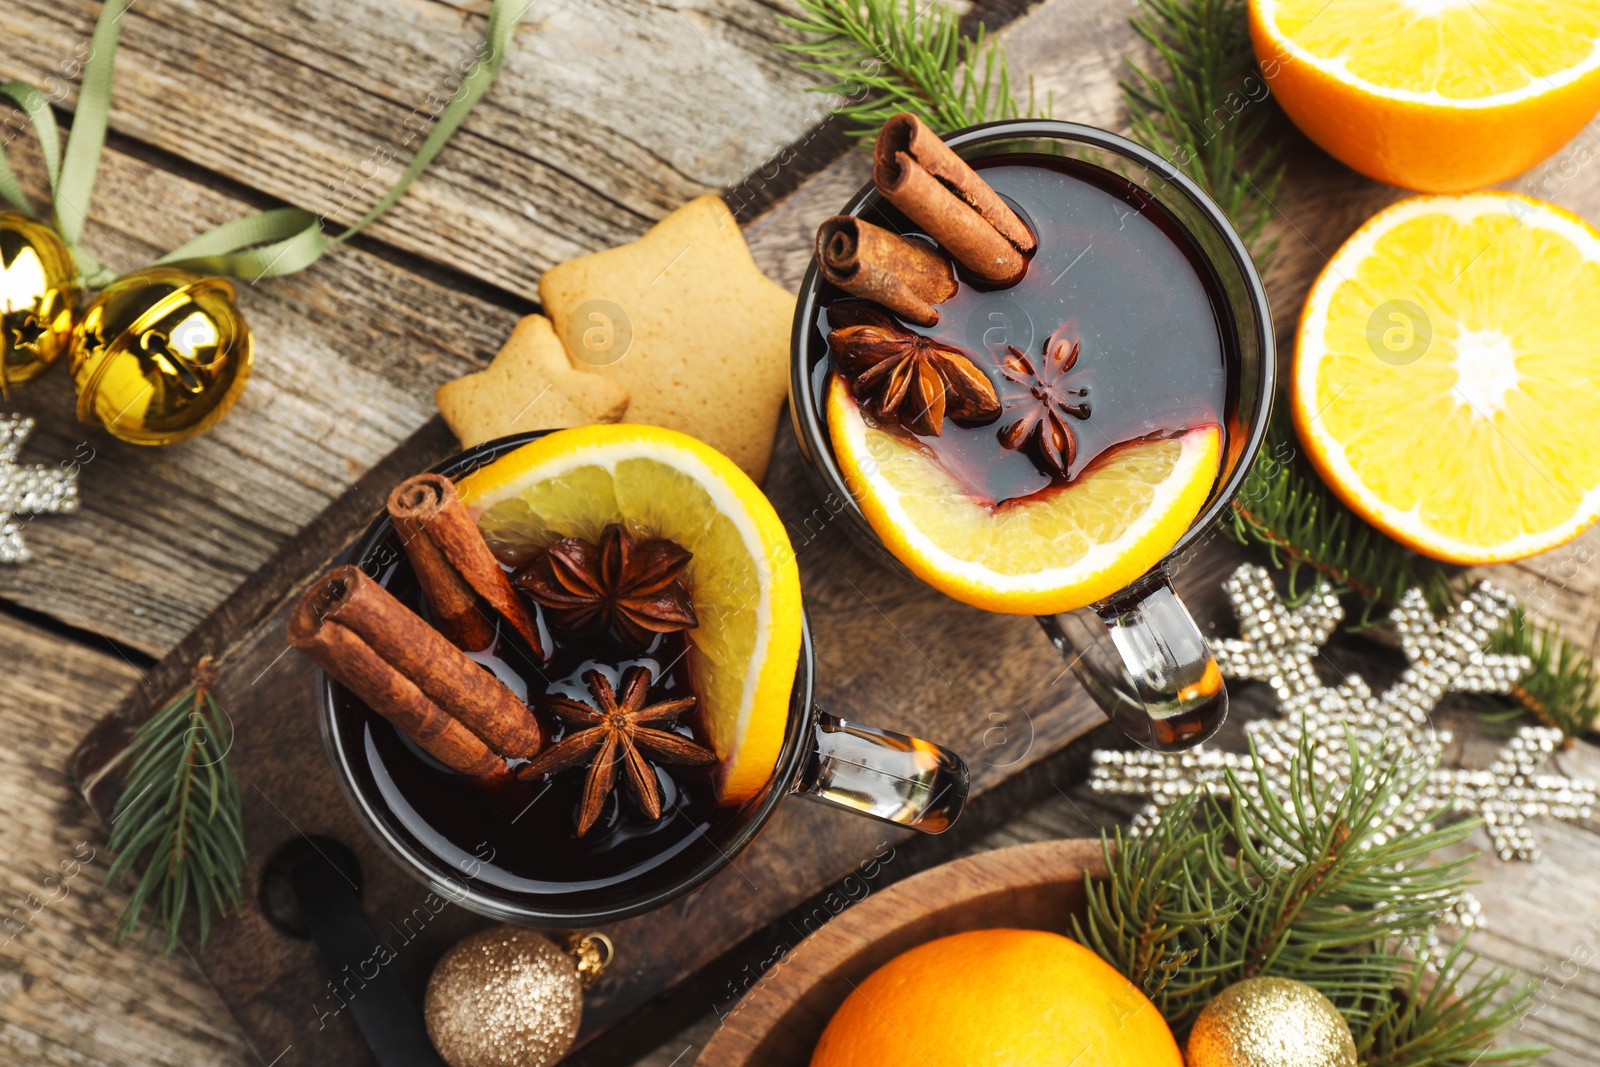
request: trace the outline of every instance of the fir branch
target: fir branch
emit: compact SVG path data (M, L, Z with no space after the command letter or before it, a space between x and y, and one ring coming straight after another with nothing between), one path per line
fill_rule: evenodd
M1268 98L1265 81L1256 73L1246 24L1247 0L1144 0L1144 14L1134 16L1129 24L1155 47L1167 69L1163 76L1133 66L1134 78L1121 82L1135 138L1178 163L1218 202L1264 268L1274 242L1261 243L1283 173L1277 146L1255 150L1273 109L1255 106ZM1300 454L1285 404L1279 403L1272 418L1266 445L1247 475L1225 527L1238 542L1266 547L1275 567L1288 570L1290 602L1302 600L1313 584L1297 581L1306 571L1327 580L1339 594L1354 594L1364 605L1356 626L1368 626L1408 588L1420 587L1436 611L1454 606L1461 594L1441 568L1378 531L1346 506ZM1511 695L1517 708L1572 738L1588 730L1600 714L1600 677L1592 660L1553 629L1512 622L1496 636L1496 650L1528 655L1535 665Z
M1524 608L1518 607L1500 630L1494 634L1491 647L1492 652L1528 656L1533 667L1508 696L1514 712L1523 710L1544 725L1561 730L1568 742L1591 729L1600 713L1600 678L1593 658L1564 636L1556 625L1529 621Z
M224 716L210 690L214 677L208 658L196 668L193 687L157 712L137 730L121 758L130 761L123 792L113 810L110 846L117 854L107 875L106 885L141 865L145 869L119 919L116 932L119 941L145 926L145 942L159 925L164 932L163 954L176 949L182 918L192 902L196 910L200 945L209 938L213 912L220 916L239 910L245 857L240 793L226 758L229 739Z
M1423 1064L1473 1067L1531 1067L1549 1048L1542 1046L1493 1047L1495 1042L1528 1010L1539 988L1530 982L1514 987L1516 973L1499 969L1469 982L1469 972L1480 958L1467 952L1466 940L1455 943L1435 969L1424 959L1413 959L1398 988L1365 1007L1360 1024L1352 1027L1361 1067L1410 1067Z
M1461 591L1442 568L1387 537L1349 510L1298 454L1291 430L1275 415L1264 446L1234 501L1225 528L1239 543L1265 546L1275 568L1288 570L1288 602L1302 602L1314 585L1299 580L1305 571L1324 579L1340 594L1354 594L1363 606L1355 626L1364 628L1397 603L1403 591L1419 586L1434 610L1448 610L1460 599ZM1560 633L1558 626L1530 621L1520 606L1493 637L1492 652L1527 656L1533 666L1505 697L1484 697L1501 711L1484 716L1491 721L1503 721L1525 714L1543 725L1561 730L1568 742L1590 730L1600 716L1600 673L1592 657Z
M1475 824L1465 820L1437 826L1449 810L1442 806L1424 819L1433 830L1400 834L1393 829L1397 812L1415 804L1433 768L1429 763L1408 761L1387 744L1363 756L1355 755L1359 745L1351 735L1352 775L1347 788L1319 780L1313 740L1304 738L1290 768L1290 796L1245 786L1228 771L1229 794L1245 800L1227 805L1210 799L1212 826L1224 827L1238 854L1213 874L1228 893L1248 902L1217 937L1217 954L1233 964L1219 975L1223 984L1268 973L1309 982L1342 1006L1364 997L1380 997L1393 986L1397 970L1406 965L1399 948L1424 941L1462 885L1472 857L1429 863L1432 853L1466 839ZM1257 780L1264 780L1264 765L1251 744Z
M1328 581L1337 593L1357 595L1364 607L1356 625L1370 626L1377 611L1393 606L1408 588L1421 587L1434 609L1448 609L1460 598L1442 569L1384 535L1350 510L1319 477L1299 451L1296 435L1280 402L1269 426L1267 437L1234 502L1225 528L1239 543L1264 545L1275 568L1288 570L1290 602L1298 602L1310 594L1315 582L1299 582L1304 571Z
M829 110L846 120L854 136L871 139L887 119L900 112L913 112L935 131L944 132L983 122L1036 114L1031 78L1026 109L1020 108L1013 95L1005 52L980 26L975 37L962 34L956 11L940 3L926 3L920 10L916 0L800 0L803 17L779 16L780 23L810 36L806 41L780 46L802 57L799 67L821 73L829 81L812 89L835 98ZM1048 117L1053 99L1038 113Z
M1088 923L1074 922L1074 935L1140 987L1168 1020L1176 1006L1202 1002L1214 984L1212 975L1190 965L1202 949L1191 944L1185 933L1206 925L1228 922L1232 915L1227 903L1214 899L1209 881L1185 887L1183 877L1208 844L1194 822L1197 794L1178 801L1148 836L1128 837L1120 827L1101 843L1107 869L1130 872L1128 876L1088 884Z
M1493 1049L1494 1042L1527 1007L1535 986L1513 987L1513 973L1470 974L1464 939L1445 957L1436 974L1409 948L1424 942L1446 907L1463 889L1470 856L1439 863L1429 858L1437 849L1460 842L1474 829L1471 821L1442 825L1423 833L1394 833L1395 812L1416 799L1433 767L1406 761L1385 750L1364 755L1352 738L1352 780L1346 788L1321 781L1312 740L1305 737L1291 766L1292 784L1286 796L1247 786L1230 774L1230 802L1194 795L1168 809L1144 839L1128 839L1120 831L1104 845L1108 876L1089 881L1087 918L1074 922L1074 934L1147 993L1181 1040L1199 1012L1223 987L1250 976L1273 975L1304 981L1328 995L1351 1025L1364 1067L1487 1064L1520 1067L1536 1059L1541 1049Z
M1274 243L1261 244L1284 171L1277 146L1257 147L1272 114L1264 80L1255 72L1245 19L1247 0L1149 0L1129 24L1155 48L1166 68L1165 75L1135 67L1122 83L1134 136L1183 167L1221 206L1264 267ZM886 118L910 110L940 132L1018 114L1004 51L980 29L976 37L964 36L953 10L936 4L919 14L914 0L799 0L805 16L779 18L811 39L783 47L805 58L799 64L832 80L816 89L840 98L833 108L862 137L872 136ZM1442 569L1376 530L1344 505L1300 454L1285 404L1278 404L1266 442L1235 501L1226 528L1241 543L1263 545L1277 568L1289 570L1290 600L1304 598L1312 586L1298 581L1307 572L1325 578L1339 593L1357 596L1364 606L1356 625L1367 626L1408 588L1419 585L1435 609L1451 608L1461 595ZM1527 653L1536 665L1513 695L1521 709L1573 737L1595 721L1600 681L1591 660L1549 629L1530 631L1505 631L1506 650ZM1035 110L1030 81L1028 112Z
M1272 116L1264 79L1256 71L1246 23L1247 0L1146 0L1146 14L1133 16L1129 24L1156 48L1166 67L1164 76L1133 66L1134 78L1121 82L1135 138L1181 165L1224 210L1258 261L1269 260L1273 243L1261 244L1284 170L1276 144L1260 151L1255 147ZM1305 570L1326 579L1339 593L1354 593L1365 603L1360 624L1369 624L1377 607L1394 603L1405 589L1420 584L1438 607L1455 601L1437 568L1419 566L1416 556L1357 517L1328 489L1300 454L1285 404L1279 403L1270 424L1268 438L1233 505L1227 528L1237 540L1266 547L1276 568L1289 570L1291 601L1309 595L1311 582L1302 588L1297 580Z
M1314 583L1299 581L1305 571L1328 581L1338 594L1354 594L1363 606L1355 626L1362 628L1378 620L1378 613L1394 606L1405 589L1420 587L1434 610L1448 610L1460 599L1461 591L1443 569L1382 534L1348 509L1298 454L1292 430L1275 415L1262 450L1234 501L1224 529L1240 543L1265 546L1276 569L1288 570L1288 602L1297 603L1310 594ZM1527 655L1533 666L1507 696L1483 698L1501 711L1485 714L1489 721L1503 721L1526 714L1541 724L1561 730L1568 742L1590 730L1600 715L1600 673L1592 657L1560 633L1558 626L1530 621L1520 606L1493 637L1492 652Z
M1262 267L1270 260L1276 241L1261 242L1284 174L1280 145L1257 146L1276 109L1263 106L1269 95L1264 79L1256 71L1246 20L1247 0L1143 0L1142 13L1130 18L1130 27L1153 45L1167 69L1162 76L1130 63L1134 77L1121 81L1134 137L1184 169L1216 200Z

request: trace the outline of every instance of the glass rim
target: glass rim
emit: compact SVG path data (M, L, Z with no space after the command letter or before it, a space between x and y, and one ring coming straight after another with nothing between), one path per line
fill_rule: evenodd
M1057 140L1087 145L1119 155L1156 174L1193 204L1222 241L1238 277L1244 282L1250 319L1233 325L1237 334L1252 330L1260 356L1253 414L1238 461L1186 531L1165 555L1162 563L1184 551L1201 532L1210 528L1232 504L1265 440L1276 391L1276 341L1269 301L1253 260L1225 213L1196 183L1164 157L1127 138L1093 126L1054 119L1007 119L967 127L943 138L960 155L971 158L981 146L1004 140ZM822 283L818 264L813 253L799 292L791 331L790 410L804 460L822 476L862 523L866 522L832 452L828 431L810 386L814 325ZM855 216L885 201L870 179L837 214ZM1222 267L1203 247L1198 248L1215 271Z
M558 894L522 894L525 904L513 890L488 893L473 889L463 872L452 870L444 860L410 843L379 814L388 807L359 785L347 740L337 725L338 697L344 688L319 667L316 672L318 715L325 749L339 788L365 830L392 862L452 903L489 918L535 928L560 929L600 925L631 918L658 908L700 887L728 867L758 835L792 791L805 766L811 727L816 721L814 648L808 618L802 611L802 642L791 696L784 743L766 791L750 807L727 843L708 840L705 856L682 873L647 890L625 895L621 902L607 907L565 908L543 903ZM455 478L554 430L515 434L470 447L432 466L430 472ZM335 563L358 565L382 544L397 535L389 515L381 511Z

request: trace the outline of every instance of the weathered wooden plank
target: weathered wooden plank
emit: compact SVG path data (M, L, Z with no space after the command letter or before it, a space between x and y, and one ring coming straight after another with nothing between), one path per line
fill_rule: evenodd
M144 521L143 533L158 542L147 556L138 540L123 546L116 592L131 591L133 600L103 600L82 588L70 565L55 573L20 580L37 591L29 602L83 627L104 628L114 637L153 651L165 648L234 582L263 559L280 537L334 495L349 473L371 463L375 447L353 448L338 438L351 422L318 402L318 390L306 390L302 382L324 382L329 393L358 384L342 378L312 342L316 331L346 329L325 342L347 354L390 349L393 336L375 346L365 324L359 329L333 309L360 306L355 297L376 291L371 269L364 276L336 279L344 285L315 287L283 298L288 307L253 308L251 316L266 341L281 310L280 337L295 337L293 348L308 358L279 375L283 362L267 359L239 414L216 435L221 454L198 458L196 453L219 451L210 441L187 446L186 465L206 488L167 487L158 495L172 505L166 515L151 524L140 506L122 507L126 499L116 499L103 516L95 494L106 484L122 489L132 483L110 470L96 480L92 464L85 474L87 511L98 520L92 530L85 519L40 522L32 536L50 544L56 535L68 539L58 557L75 560L115 530L117 537ZM1348 179L1348 174L1315 151L1307 151L1293 176L1278 225L1282 240L1277 268L1271 275L1277 305L1293 307L1321 256L1365 215L1399 193L1364 182L1353 192L1318 190ZM1115 4L1096 9L1090 22L1079 24L1075 40L1089 44L1094 60L1051 44L1059 36L1049 33L1009 34L1017 70L1035 70L1041 87L1055 90L1058 115L1115 125L1117 117L1114 87L1115 64L1136 47ZM772 212L752 229L752 242L768 271L793 285L805 263L805 238L817 218L825 217L865 175L858 155L810 183L780 211ZM170 175L153 176L144 194L130 196L127 186L143 184L143 174L119 183L116 156L108 164L104 197L114 197L119 210L102 207L103 212L123 221L123 228L156 238L123 254L124 262L135 262L159 245L176 240L193 225L188 217L173 219L160 192L175 187ZM1589 597L1552 598L1551 582L1583 581L1580 564L1593 554L1584 542L1562 556L1549 556L1529 564L1533 577L1523 584L1559 617L1564 605L1595 604ZM1515 184L1559 197L1575 208L1593 210L1600 194L1591 182L1563 177L1571 168L1560 157ZM239 451L255 458L267 485L221 500L247 521L221 525L204 511L212 502L212 486L228 486L223 471L239 465ZM131 449L75 432L51 436L54 419L45 420L34 455L65 457L93 448L97 457L129 455ZM238 442L220 440L238 434L237 424L254 409L270 407L282 401L289 440ZM161 527L173 520L188 530L216 531L208 543L188 544L182 559L161 536ZM59 380L23 396L23 406L60 410L66 396ZM392 444L423 412L390 412L378 441ZM1569 612L1570 629L1588 639L1600 625L1593 606L1586 614ZM414 317L407 343L415 350L419 329L424 343L433 343L426 317L441 310L435 306ZM1031 16L1029 25L1084 15L1055 4ZM192 608L174 613L156 587L159 582L177 585L175 599ZM233 213L237 206L223 198L214 210L196 213L204 223ZM312 288L304 278L261 287L261 291ZM293 450L293 444L330 435L327 448ZM297 454L294 465L276 465L261 453ZM386 397L390 404L426 406L426 401L408 393L404 398ZM82 539L39 532L54 528L86 531ZM495 343L491 330L479 334L477 355ZM263 386L283 385L283 397L269 396ZM321 490L304 499L307 481L315 481ZM117 624L117 614L133 615L127 626ZM488 308L488 317L505 322L506 316ZM454 339L457 330L438 330L439 335ZM357 253L346 257L372 269Z
M122 899L114 894L103 901L87 891L104 876L101 855L68 885L70 895L45 910L0 952L9 973L0 1046L19 1063L44 1062L75 1064L118 1062L118 1047L135 1063L246 1063L214 998L183 960L151 961L143 951L109 943L106 934ZM134 682L136 674L113 657L78 650L25 625L0 619L0 638L25 666L13 688L0 698L0 713L21 743L8 756L14 765L0 774L1 806L14 817L2 834L9 907L26 906L26 894L55 895L41 880L83 843L104 852L99 830L71 798L59 769L67 746L108 693ZM1547 823L1539 828L1546 841L1545 857L1532 866L1481 859L1477 873L1491 929L1478 941L1495 962L1514 966L1545 984L1541 1008L1529 1014L1523 1034L1559 1046L1548 1062L1562 1066L1590 1062L1588 1044L1600 994L1592 981L1592 959L1600 922L1587 875L1600 860L1600 838L1586 828ZM1079 836L1127 818L1128 802L1109 803L1077 784L972 846L978 849L1055 836ZM641 1063L641 1067L687 1065L717 1023L710 1014ZM1559 758L1566 773L1600 775L1600 760L1589 745ZM1480 739L1463 758L1483 760L1496 741Z
M36 558L22 566L0 567L0 596L157 656L170 648L296 531L433 416L432 391L440 383L486 363L509 331L517 312L395 265L367 251L346 246L304 274L239 288L239 303L256 336L256 369L237 408L206 437L160 450L126 445L77 422L65 366L14 392L14 407L39 418L25 462L79 462L81 509L74 515L38 517L25 533ZM146 262L199 224L224 221L251 205L114 150L105 159L89 245L111 265L130 268ZM44 188L30 152L25 177L36 190Z
M975 612L873 563L849 544L838 524L825 521L801 473L792 439L784 437L767 487L795 540L817 650L819 702L860 721L938 737L967 756L977 794L1026 769L1102 720L1031 620ZM420 890L379 852L339 795L318 742L309 665L285 649L282 608L241 640L223 662L216 692L233 716L235 767L245 798L245 826L251 857L246 886L255 887L265 860L283 843L302 832L328 834L352 846L367 875L363 901L377 923L412 910ZM732 870L669 910L606 928L629 966L592 989L586 999L586 1031L615 1023L656 992L678 983L764 923L846 873L879 845L902 845L905 832L792 801ZM242 917L220 928L201 963L253 1037L305 1035L283 1063L359 1062L359 1045L346 1019L319 1028L304 1007L317 988L315 957L308 945L282 936L252 905ZM450 907L400 957L395 973L418 990L436 953L481 921ZM80 781L99 781L93 795L101 811L113 791L94 769L120 728L113 724L98 730L78 769ZM1199 612L1215 612L1215 591L1191 586ZM319 553L308 547L295 553L309 562Z
M1484 956L1484 966L1510 967L1539 988L1538 999L1512 1027L1507 1040L1551 1045L1553 1051L1540 1063L1556 1067L1574 1067L1594 1063L1600 1022L1600 984L1594 965L1600 957L1600 902L1592 891L1593 871L1600 866L1600 822L1572 824L1540 819L1536 829L1544 842L1544 855L1532 864L1496 860L1481 832L1452 853L1479 852L1469 876L1477 882L1471 889L1483 905L1487 929L1475 935L1473 944ZM1062 782L1042 801L961 850L961 855L1028 842L1071 837L1093 837L1115 825L1126 825L1139 799L1096 795L1081 778ZM1453 765L1486 766L1504 739L1476 724L1465 698L1453 698L1440 719L1456 732L1459 741L1447 758ZM636 1063L635 1067L689 1067L718 1028L720 1016L708 1011ZM1600 779L1600 747L1583 743L1556 758L1560 773ZM1245 685L1235 689L1237 719L1272 714L1264 685ZM1237 736L1223 744L1237 745Z
M1471 891L1481 902L1486 928L1473 936L1473 948L1483 956L1480 969L1511 968L1520 981L1538 986L1537 998L1511 1028L1507 1041L1548 1044L1553 1051L1539 1062L1548 1067L1574 1067L1595 1062L1600 1045L1600 984L1594 970L1600 944L1600 902L1590 888L1600 856L1600 821L1561 822L1542 818L1533 823L1543 853L1533 862L1508 862L1494 856L1487 833L1480 830L1446 855L1478 854L1470 869ZM1435 721L1452 730L1456 738L1446 758L1453 765L1488 767L1506 738L1474 720L1469 699L1452 698ZM1600 779L1600 747L1581 741L1570 750L1556 754L1552 770L1569 776Z
M1280 332L1286 341L1293 317L1282 312L1295 307L1325 254L1378 206L1403 194L1359 182L1318 153L1302 146L1277 225L1284 236L1284 249L1269 280L1280 315ZM1059 0L1034 14L1055 21L1028 22L1012 37L1014 57L1032 48L1040 63L1052 63L1060 72L1057 114L1116 125L1113 64L1127 48L1127 37L1117 37L1126 5L1081 3ZM863 596L883 609L910 636L901 646L873 645L873 655L896 656L912 665L896 678L911 691L938 693L944 686L914 655L926 638L937 639L966 625L966 615L953 619L946 605L932 610L907 593L903 580L881 575L850 590L830 574L814 580L808 574L808 593L814 585L830 611L835 597ZM858 170L855 176L833 174L834 190L811 184L750 231L764 267L790 285L796 282L814 222L832 212L862 178ZM1561 594L1563 606L1581 602L1583 591L1594 586L1593 567L1584 567ZM1580 179L1557 191L1577 200L1587 187ZM979 703L985 694L963 688L950 695ZM1196 562L1195 582L1204 577L1213 583L1220 573L1201 575L1207 561L1203 556ZM1071 110L1062 106L1067 87L1080 86ZM1081 21L1085 9L1094 17L1092 25Z
M0 647L5 648L6 684L0 691L0 727L8 740L0 752L0 906L0 1062L95 1067L102 1064L243 1066L252 1060L241 1034L187 955L163 958L135 943L117 944L110 935L128 894L123 884L100 893L109 859L102 828L77 795L64 767L77 738L96 719L104 702L139 680L139 673L114 655L85 648L0 614Z
M813 81L772 45L787 36L769 6L737 0L694 0L662 6L623 0L535 0L498 81L452 146L373 234L383 240L531 297L539 273L551 264L627 240L692 196L733 186L785 146L802 139L823 117L818 101L801 90ZM335 5L309 0L247 0L220 6L203 0L145 0L128 11L120 54L113 128L269 194L347 223L360 216L402 170L479 45L488 4L478 0L363 0ZM0 15L0 34L8 41L0 76L26 78L73 106L76 66L100 7L92 0L17 0Z

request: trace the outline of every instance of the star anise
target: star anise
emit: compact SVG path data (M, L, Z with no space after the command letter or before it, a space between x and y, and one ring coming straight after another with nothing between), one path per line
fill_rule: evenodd
M940 436L945 415L958 422L975 425L996 419L1002 410L992 382L960 349L925 338L866 308L852 311L850 324L830 331L828 339L837 367L849 378L858 400L875 416L897 422L919 435Z
M1078 360L1081 348L1075 321L1070 319L1049 336L1037 364L1016 347L1008 345L1001 363L1002 374L1012 385L1003 404L1006 413L1017 417L997 431L1001 444L1009 450L1028 449L1038 466L1046 473L1066 478L1077 453L1075 434L1065 418L1087 419L1091 413L1088 403L1075 403L1071 398L1088 396L1088 390L1068 388L1065 379Z
M649 724L667 725L696 703L694 696L646 705L652 676L647 668L635 665L622 676L620 699L603 673L592 669L582 675L599 708L563 697L546 695L535 698L536 706L567 721L587 727L568 736L518 770L522 780L575 767L589 756L588 775L582 796L577 833L582 838L594 824L615 783L617 763L622 763L629 789L652 820L661 818L662 798L655 773L645 755L663 763L701 765L717 761L714 752L668 730L652 728Z
M620 524L607 525L597 545L574 537L558 540L519 569L511 581L549 612L554 621L574 631L593 625L611 625L624 642L641 648L649 643L653 634L686 630L697 626L697 619L681 574L693 555L672 541L664 539L635 541Z

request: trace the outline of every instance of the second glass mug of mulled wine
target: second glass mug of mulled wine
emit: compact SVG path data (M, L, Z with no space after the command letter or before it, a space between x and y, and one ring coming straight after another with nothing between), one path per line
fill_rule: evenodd
M816 662L808 624L802 616L799 655L789 699L782 746L769 779L752 798L733 806L713 800L705 768L675 768L659 819L645 818L617 799L608 807L610 822L585 839L571 836L581 776L519 782L488 791L474 778L451 772L321 669L317 681L323 737L337 780L362 823L389 858L444 897L480 914L524 925L565 929L599 925L644 913L692 891L738 860L788 796L796 794L932 835L952 826L968 797L968 768L958 755L932 742L837 718L815 704ZM353 565L415 612L428 610L394 522L383 514L341 560ZM537 662L515 639L497 640L492 649L472 656L492 673L533 691L535 677L593 666ZM456 480L546 435L543 430L486 442L438 464L432 471ZM658 642L628 661L651 670L651 691L683 684L683 655ZM620 693L624 663L600 666Z
M1012 120L973 127L943 138L1021 218L1037 241L1020 282L989 285L956 263L957 291L937 306L938 322L930 327L902 320L828 282L814 259L800 291L792 341L791 413L809 476L821 496L840 502L852 535L876 558L986 610L1034 615L1108 717L1142 746L1165 750L1189 748L1211 736L1226 716L1227 690L1201 632L1171 586L1167 564L1225 515L1263 441L1273 396L1275 352L1269 305L1251 257L1221 210L1169 161L1121 137L1092 127L1047 120ZM1148 443L1180 456L1206 454L1172 520L1138 545L1149 561L1107 558L1105 567L1060 599L1008 595L1010 576L997 568L979 569L1007 536L1006 509L1029 506L1030 537L1041 527L1039 502L1092 483L1091 475L1131 462ZM906 369L882 375L884 337L961 354L996 386L1003 413L968 426L946 417L934 436L921 407L903 416L921 383L882 385ZM870 183L840 212L852 233L857 219L925 245L934 241ZM1043 447L1018 420L1040 402L1056 404L1056 459L1032 459ZM951 507L981 535L936 543L917 522L952 524ZM968 499L942 499L943 479ZM945 547L951 544L972 550L965 559Z

